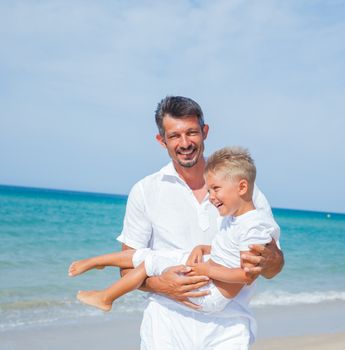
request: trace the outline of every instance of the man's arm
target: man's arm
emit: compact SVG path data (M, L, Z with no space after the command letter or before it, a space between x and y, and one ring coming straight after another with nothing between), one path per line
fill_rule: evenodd
M250 247L252 255L246 254L243 256L243 260L254 265L254 267L245 267L244 270L253 277L260 275L268 279L270 279L277 275L282 269L284 265L284 256L282 251L278 247L275 240L273 238L272 241L266 245L251 245Z
M273 238L273 241L265 246L261 245L254 245L250 246L252 253L256 256L247 257L246 261L255 265L255 267L246 269L246 271L254 276L258 276L261 275L266 278L270 279L277 275L282 269L284 265L284 257L282 252L277 246ZM267 199L256 184L254 186L253 201L255 206L257 210L261 210L265 212L273 218L271 207Z

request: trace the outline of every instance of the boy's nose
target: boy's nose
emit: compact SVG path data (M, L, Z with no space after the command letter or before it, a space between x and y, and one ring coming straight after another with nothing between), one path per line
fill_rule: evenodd
M213 194L210 190L209 192L209 201L213 204L215 200L215 197L214 192Z

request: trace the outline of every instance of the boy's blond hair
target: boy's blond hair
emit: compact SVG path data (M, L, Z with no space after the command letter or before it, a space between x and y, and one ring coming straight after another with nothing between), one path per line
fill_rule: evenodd
M220 172L230 179L246 179L251 189L253 188L256 176L256 168L253 159L252 159L248 150L244 148L240 147L225 147L215 152L208 158L206 163L205 174L209 172L217 173Z

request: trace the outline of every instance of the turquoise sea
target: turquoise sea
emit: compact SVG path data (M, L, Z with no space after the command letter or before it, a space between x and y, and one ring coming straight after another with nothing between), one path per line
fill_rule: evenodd
M21 327L73 322L86 318L109 317L118 313L125 314L135 313L143 309L144 297L142 292L134 292L116 302L112 312L104 317L102 312L79 304L75 298L76 291L83 289L98 289L106 286L119 277L117 269L110 269L92 271L76 278L68 278L67 271L69 264L75 260L120 249L115 237L121 232L127 197L122 196L0 186L0 331ZM256 295L252 303L254 308L266 307L272 305L290 305L345 301L345 214L340 214L282 209L273 209L274 215L282 230L281 245L285 255L286 263L283 272L273 280L260 279Z

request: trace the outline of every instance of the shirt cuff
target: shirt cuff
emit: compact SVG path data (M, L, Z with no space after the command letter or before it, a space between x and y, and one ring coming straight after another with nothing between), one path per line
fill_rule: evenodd
M260 245L264 245L271 242L272 241L271 237L270 239L257 241L242 243L239 244L239 250L242 251L248 251L250 250L249 245L256 245L256 244Z
M126 245L131 248L136 249L147 248L147 246L142 245L136 241L134 240L132 240L127 237L127 238L122 234L115 239L120 242Z

